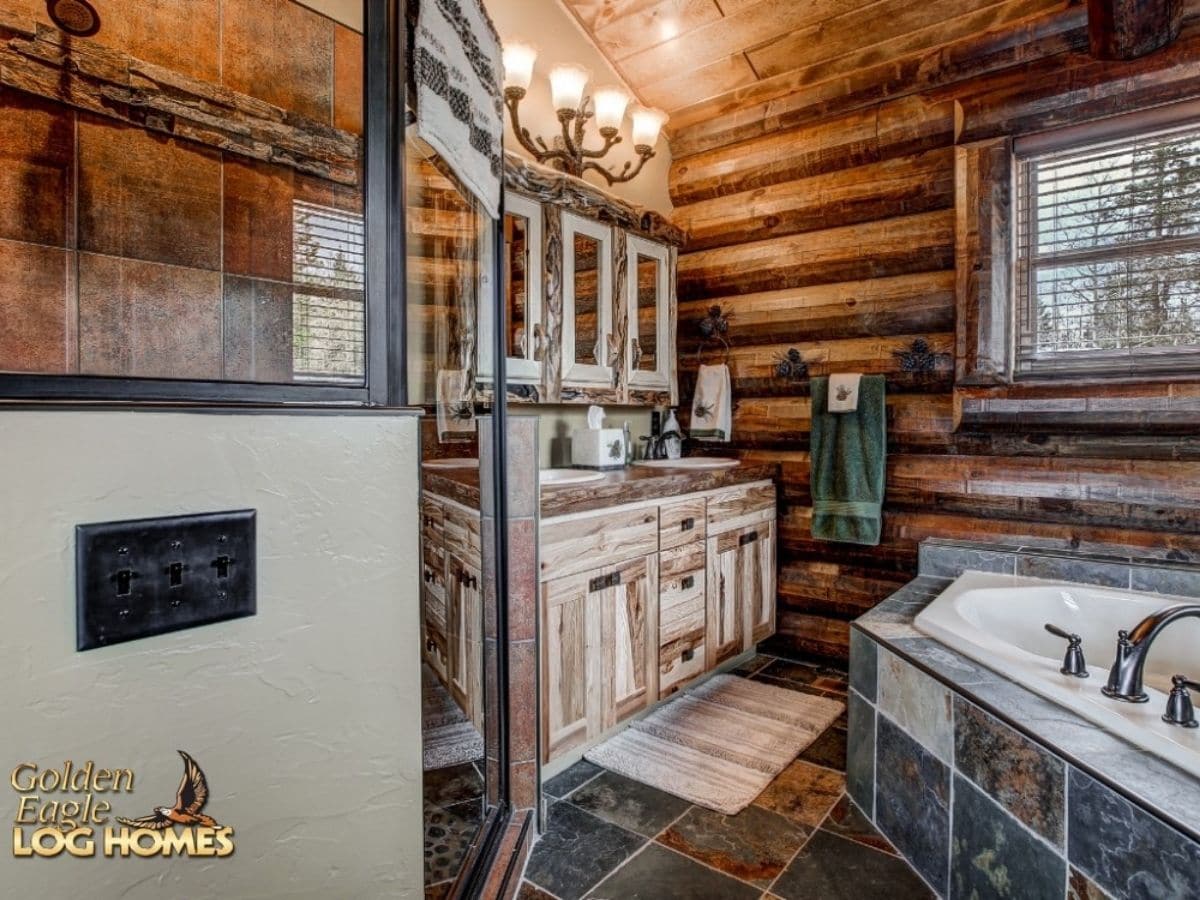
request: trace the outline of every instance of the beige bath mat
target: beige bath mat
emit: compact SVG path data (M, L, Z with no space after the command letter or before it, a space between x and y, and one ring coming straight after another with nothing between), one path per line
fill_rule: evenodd
M674 700L588 752L584 757L590 762L718 812L731 815L745 809L772 780L838 718L845 706L840 702L728 675L718 675Z

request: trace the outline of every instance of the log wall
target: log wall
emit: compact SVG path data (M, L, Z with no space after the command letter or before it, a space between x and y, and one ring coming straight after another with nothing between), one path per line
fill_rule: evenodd
M758 102L752 93L693 122L677 122L671 185L677 223L691 232L679 264L679 357L682 401L689 403L698 363L720 361L724 351L698 347L696 326L715 303L732 313L729 356L736 400L733 450L746 459L782 463L784 478L780 515L779 641L792 652L845 659L849 623L914 575L919 541L932 536L1022 544L1051 542L1091 548L1131 545L1150 555L1200 557L1200 445L1192 435L1109 425L1153 407L1164 386L1145 391L1094 385L1089 397L1133 397L1099 419L1065 426L1050 415L1011 419L1003 428L986 427L986 416L959 423L963 396L954 394L956 303L955 143L1093 117L1200 94L1200 34L1193 2L1182 35L1170 47L1131 63L1101 62L1089 57L1085 9L1065 3L1057 10L897 60L864 59L861 68ZM813 376L838 371L882 372L888 379L889 460L883 536L879 547L814 542L810 530L808 379L780 376L778 363L796 349ZM915 339L924 339L933 372L910 372ZM1194 404L1196 385L1175 385L1166 391ZM1026 392L1033 405L1048 399L1044 392Z

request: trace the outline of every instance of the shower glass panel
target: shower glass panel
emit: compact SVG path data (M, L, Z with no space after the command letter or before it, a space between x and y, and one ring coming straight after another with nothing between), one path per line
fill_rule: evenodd
M478 323L493 311L494 224L441 159L409 129L405 150L409 404L422 407L421 540L421 638L425 821L425 881L427 891L445 892L462 877L482 836L485 820L499 802L499 784L488 776L488 758L498 756L493 740L499 723L489 720L487 697L496 689L488 680L484 602L497 591L484 591L484 580L495 575L483 564L484 509L495 509L482 492L493 482L480 476L481 455L477 415L494 411L481 401L492 397L479 383Z
M0 181L6 201L0 213L0 291L6 323L0 329L0 373L350 387L365 385L364 79L361 19L337 21L299 2L248 3L231 0L158 0L154 4L94 2L95 18L82 3L16 3L39 29L15 54L44 73L37 78L14 77L0 88ZM137 67L139 104L87 100L111 89L102 70L79 59L104 59L108 68Z

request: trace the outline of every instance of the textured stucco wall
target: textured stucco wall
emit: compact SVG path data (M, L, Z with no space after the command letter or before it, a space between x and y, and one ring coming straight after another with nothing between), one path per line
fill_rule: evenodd
M0 851L0 895L120 898L416 897L421 892L421 779L417 553L417 420L406 416L275 416L124 412L0 412L0 816L6 845L18 801L7 776L20 761L59 767L65 759L136 770L134 795L110 795L116 812L137 817L173 800L182 767L175 748L188 750L206 771L212 792L208 811L235 830L236 854L224 860L102 859L14 859L7 847ZM79 523L243 507L258 509L258 616L84 653L74 652L73 527Z

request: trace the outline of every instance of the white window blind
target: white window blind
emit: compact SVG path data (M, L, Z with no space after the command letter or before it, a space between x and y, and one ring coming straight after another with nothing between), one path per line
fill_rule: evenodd
M328 381L362 384L365 376L365 247L363 219L360 215L302 201L294 201L293 263L293 371L297 381Z
M1116 375L1200 369L1200 123L1027 155L1018 158L1016 220L1017 254L1017 302L1016 355L1017 373L1029 375L1080 374Z

